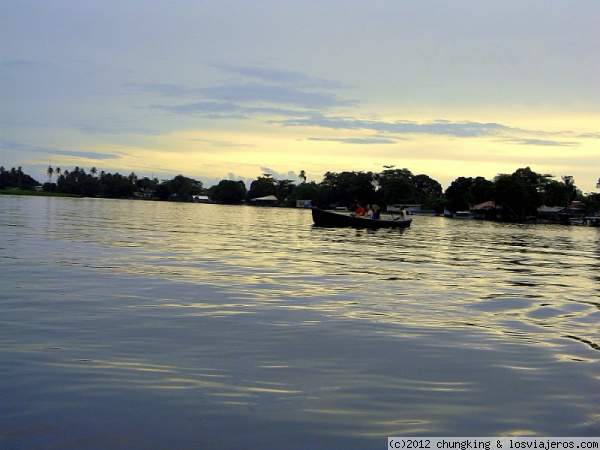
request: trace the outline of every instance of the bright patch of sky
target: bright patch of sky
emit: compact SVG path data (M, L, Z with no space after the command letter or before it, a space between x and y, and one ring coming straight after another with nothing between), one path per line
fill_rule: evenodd
M537 172L572 176L582 192L594 191L600 172L600 7L597 0L416 1L358 1L204 0L144 1L0 0L0 166L19 166L42 182L48 165L68 169L75 166L168 179L180 173L211 186L223 178L250 181L264 173L297 181L300 170L306 171L309 180L320 181L326 171L381 171L386 164L431 176L446 187L459 176L483 176L487 178L528 166Z

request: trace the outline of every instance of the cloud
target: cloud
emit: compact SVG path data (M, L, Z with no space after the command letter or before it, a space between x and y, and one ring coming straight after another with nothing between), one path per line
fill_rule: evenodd
M151 93L170 98L178 98L182 97L197 96L202 90L198 88L193 88L182 84L164 83L137 83L129 82L122 85L130 90L146 93Z
M247 106L234 102L204 100L197 102L170 106L164 105L152 105L148 108L167 111L173 114L184 115L202 115L208 118L221 119L247 119L254 116L283 117L306 117L307 112L292 109L275 107L265 107Z
M289 171L285 173L279 173L276 171L267 167L260 167L262 173L272 175L272 178L276 180L282 180L286 179L288 180L292 180L292 181L298 178L294 171Z
M585 133L577 135L577 137L581 138L590 139L600 139L600 133Z
M0 143L0 148L7 150L32 153L36 153L41 155L46 154L69 156L94 160L116 159L120 157L116 154L106 153L102 153L86 151L78 151L59 149L48 147L31 147L24 144L11 141L2 140Z
M331 129L370 130L384 133L399 134L419 134L442 135L460 137L474 137L496 135L510 131L516 132L521 130L497 123L465 122L453 122L445 120L439 120L423 123L402 120L393 122L370 120L365 120L348 117L329 117L322 115L314 115L308 118L284 120L279 122L282 126L290 127L309 126L327 128Z
M313 141L317 141L338 142L348 144L370 145L377 144L392 144L397 142L397 140L386 138L377 137L355 138L320 138L312 137L307 140Z
M213 147L226 148L233 148L240 147L244 148L251 147L256 147L256 145L250 144L243 144L231 141L216 140L193 138L192 141L197 142L201 142L209 144Z
M572 141L559 141L539 139L513 138L508 139L503 139L502 141L514 143L520 145L546 146L569 147L576 147L581 145L581 143Z
M300 88L293 86L282 86L270 84L230 84L201 89L206 98L219 101L227 101L239 103L250 103L259 102L292 105L303 108L316 109L344 106L353 106L357 104L356 101L340 99L337 95L329 92L319 92L304 88Z
M332 89L347 89L346 85L336 81L313 77L297 71L288 70L257 66L220 64L218 63L213 65L227 73L239 75L248 78L259 80L263 82L299 86L313 89L317 88Z
M229 65L221 64L216 66L226 75L236 75L237 80L228 80L224 83L205 87L192 87L184 85L155 83L126 83L128 87L172 99L184 98L191 101L169 105L161 104L152 104L149 108L165 110L174 114L184 114L204 115L210 118L235 118L242 119L257 115L266 115L278 117L305 117L309 114L334 108L358 106L358 100L343 98L332 90L345 88L344 84L334 81L312 77L301 72L253 66Z

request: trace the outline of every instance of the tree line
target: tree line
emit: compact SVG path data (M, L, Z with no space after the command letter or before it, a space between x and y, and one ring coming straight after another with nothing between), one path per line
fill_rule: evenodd
M49 166L47 172L49 181L43 184L44 191L79 195L89 197L120 198L143 198L174 201L191 201L194 195L207 195L213 203L230 204L241 204L260 197L275 196L280 206L295 206L298 200L310 200L314 206L323 207L337 206L348 207L357 203L376 204L383 206L394 204L420 204L422 209L431 210L441 213L446 209L452 211L466 210L484 202L493 201L505 220L522 219L536 214L538 208L543 205L568 207L573 201L580 201L584 212L589 213L600 210L600 194L583 195L576 186L572 176L562 176L559 182L553 175L536 173L528 167L519 169L511 174L500 174L491 180L481 177L458 177L444 191L439 182L424 174L414 175L410 170L387 166L380 172L349 171L325 173L322 182L307 182L305 170L300 171L299 180L278 180L269 174L264 174L252 181L248 189L243 181L223 180L216 185L206 189L201 181L179 175L169 180L161 180L144 177L140 178L133 172L128 175L99 171L94 167L87 172L82 168L76 167L72 170L63 170ZM40 184L30 176L23 173L21 168L6 170L0 166L0 189L12 188L33 189Z

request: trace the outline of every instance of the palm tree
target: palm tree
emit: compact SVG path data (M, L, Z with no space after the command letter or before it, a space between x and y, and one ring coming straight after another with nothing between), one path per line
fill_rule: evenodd
M305 183L307 179L306 173L305 170L301 170L299 176L297 177L303 179L303 183Z
M56 173L57 177L58 178L62 172L60 167L58 167L53 171Z
M16 172L18 182L18 186L20 190L22 186L22 178L24 174L21 166L19 166Z
M96 167L92 167L90 170L90 173L93 175L91 176L95 176L97 174L97 170Z
M53 174L54 174L54 170L51 165L49 165L47 171L47 173L49 177L49 183L51 183Z

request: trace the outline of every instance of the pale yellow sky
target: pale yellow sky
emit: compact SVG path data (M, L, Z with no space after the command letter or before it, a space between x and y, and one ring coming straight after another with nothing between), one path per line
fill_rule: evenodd
M127 0L76 4L66 1L2 3L0 19L0 100L0 165L19 166L42 182L48 165L68 169L75 166L164 178L182 173L209 186L223 179L242 179L248 183L266 171L280 178L292 178L305 169L310 180L320 181L326 171L380 171L386 164L429 175L445 188L459 176L482 176L489 178L527 166L540 173L574 176L577 187L584 192L594 191L600 172L600 69L600 3L593 0L528 2L440 2L336 1L304 4L278 1L172 2L147 1L143 6Z

